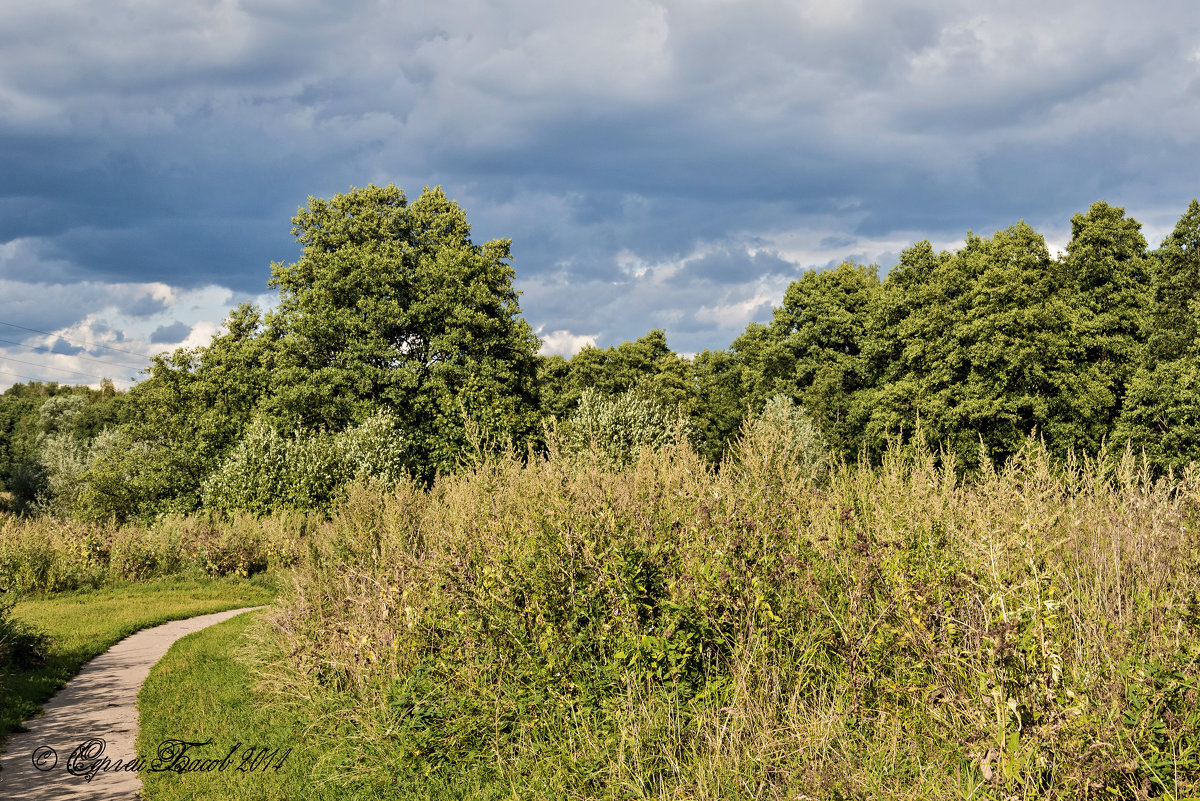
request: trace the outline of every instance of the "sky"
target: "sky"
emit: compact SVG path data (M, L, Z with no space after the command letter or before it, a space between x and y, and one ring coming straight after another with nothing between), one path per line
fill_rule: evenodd
M849 259L890 269L906 246L926 238L939 248L959 248L968 230L988 236L1023 219L1044 235L1053 253L1069 241L1071 217L1099 199L1125 208L1156 247L1200 191L1200 5L1190 0L1035 2L624 0L597 2L354 0L6 0L0 13L0 386L32 379L96 385L103 376L129 387L153 353L208 344L233 306L248 301L271 307L270 264L297 260L290 219L307 201L372 183L400 185L411 198L438 184L467 211L475 242L511 237L520 307L548 353L570 354L587 344L610 346L660 328L678 353L725 348L753 321L767 322L791 280Z

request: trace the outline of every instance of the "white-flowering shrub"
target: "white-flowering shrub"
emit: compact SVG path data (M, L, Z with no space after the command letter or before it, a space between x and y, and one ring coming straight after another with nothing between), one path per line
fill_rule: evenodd
M44 401L39 408L39 427L42 434L48 436L70 431L79 416L87 406L87 400L83 395L75 394L66 394L50 397Z
M121 447L116 429L106 428L90 441L83 441L73 436L68 430L62 429L42 439L37 456L37 466L40 479L33 509L37 512L63 518L72 516L77 510L78 501L87 484L87 471L115 447Z
M809 481L822 481L828 474L831 466L830 453L823 435L818 427L802 407L783 395L776 395L768 400L759 414L748 416L744 422L741 436L733 449L732 456L739 469L756 474L795 475Z
M61 517L69 517L82 484L81 479L90 462L88 445L72 436L68 431L59 431L42 440L37 457L44 483L40 488L35 506L38 511Z
M262 515L278 508L304 509L328 508L349 481L370 477L386 484L393 484L408 472L409 444L395 417L382 409L357 427L335 434L322 432L282 435L265 421L256 420L222 464L205 482L203 494L204 507L229 511L241 509Z
M411 450L410 443L403 433L395 416L387 410L380 410L358 426L347 430L337 435L337 448L350 480L371 477L388 485L394 484L409 474Z
M578 406L565 427L566 451L577 457L591 455L598 456L617 466L626 466L635 462L644 450L655 450L690 437L690 429L685 421L646 391L637 388L611 398L590 388L582 393Z

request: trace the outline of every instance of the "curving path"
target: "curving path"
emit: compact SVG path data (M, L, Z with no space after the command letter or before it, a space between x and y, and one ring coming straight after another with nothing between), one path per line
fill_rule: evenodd
M73 751L89 740L103 739L103 756L113 761L134 759L138 724L136 703L139 690L152 667L179 638L260 606L199 616L146 629L123 640L92 660L45 705L44 714L25 723L29 730L9 737L6 753L0 757L0 799L7 801L45 801L137 799L142 785L137 773L110 769L95 775L91 781L67 771L67 763ZM102 744L92 743L93 753Z

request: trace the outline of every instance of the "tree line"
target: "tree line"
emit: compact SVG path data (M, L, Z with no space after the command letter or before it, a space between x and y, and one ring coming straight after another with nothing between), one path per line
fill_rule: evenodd
M459 467L482 442L536 451L558 442L582 452L599 441L617 463L672 437L685 436L715 464L751 416L774 415L832 459L879 459L890 440L920 437L968 471L1012 455L1035 433L1055 457L1096 454L1104 443L1143 452L1155 471L1178 471L1200 456L1200 205L1195 199L1160 247L1150 250L1137 221L1103 201L1074 216L1067 252L1051 256L1043 237L1022 221L987 238L969 232L961 249L937 252L926 240L910 246L882 280L876 266L846 262L833 269L810 270L790 285L769 324L752 323L728 348L685 357L671 350L662 330L609 348L586 347L571 358L538 355L539 340L520 313L508 239L474 244L465 211L436 188L410 202L399 188L371 186L307 203L291 222L302 252L295 264L272 264L269 285L280 293L274 311L238 306L209 345L154 357L143 380L127 392L33 383L14 386L0 397L0 477L13 509L93 519L144 517L206 509L314 508L330 505L346 482L370 476L387 482L405 474L424 480Z

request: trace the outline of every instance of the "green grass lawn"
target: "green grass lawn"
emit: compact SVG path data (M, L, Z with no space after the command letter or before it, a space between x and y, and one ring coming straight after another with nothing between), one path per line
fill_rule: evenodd
M153 669L139 695L140 730L137 753L152 761L164 741L175 740L212 743L187 750L185 757L225 761L211 770L184 771L142 771L143 797L156 801L181 801L185 799L254 799L260 801L279 799L326 799L351 797L338 788L315 784L310 774L320 756L305 746L303 721L289 719L270 709L256 693L251 669L241 654L246 628L252 625L256 613L247 613L179 639ZM161 763L160 768L173 764L182 767L183 761Z
M165 622L235 608L269 603L276 593L272 576L262 575L249 579L226 577L217 579L176 576L158 580L101 589L29 597L13 606L12 617L36 627L49 637L48 657L42 667L8 673L0 686L0 743L10 733L21 730L21 722L36 714L47 700L88 661L132 633Z

